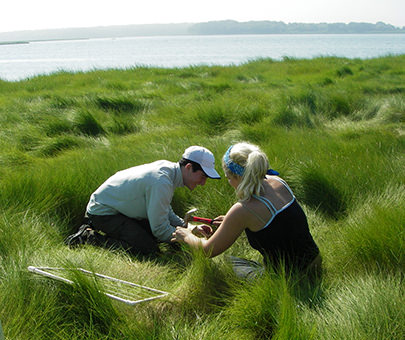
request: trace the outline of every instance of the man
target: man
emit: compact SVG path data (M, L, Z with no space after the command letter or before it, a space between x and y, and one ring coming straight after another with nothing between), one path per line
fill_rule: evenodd
M118 172L105 181L91 196L87 205L86 214L89 220L88 225L82 225L77 233L67 237L66 244L71 245L84 243L103 244L109 247L121 247L135 254L151 254L159 251L158 242L169 242L176 226L185 226L185 221L174 213L171 206L172 197L176 188L185 186L192 191L196 186L205 184L207 178L220 179L219 175L215 169L215 159L210 150L200 146L191 146L185 150L181 160L177 163L161 160L137 166Z

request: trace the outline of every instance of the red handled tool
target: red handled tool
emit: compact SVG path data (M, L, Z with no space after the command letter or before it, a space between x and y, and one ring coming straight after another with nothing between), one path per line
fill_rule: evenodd
M195 221L206 223L212 225L214 221L214 219L205 218L194 216L192 216L192 220Z
M198 208L193 208L186 212L185 217L184 215L184 220L189 220L201 222L209 224L213 225L214 219L204 218L191 215L198 210L196 209Z

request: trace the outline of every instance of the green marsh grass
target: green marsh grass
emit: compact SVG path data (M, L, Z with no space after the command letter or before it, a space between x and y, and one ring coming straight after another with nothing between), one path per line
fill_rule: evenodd
M334 265L334 268L340 268L350 272L365 271L400 272L404 275L405 261L405 212L403 208L403 204L405 197L404 185L400 186L389 186L386 191L376 197L372 195L364 202L359 202L355 211L346 219L339 222L335 228L337 246L335 250L343 254L339 257L333 257L339 262Z
M405 146L404 128L405 56L389 56L367 60L327 57L305 60L286 58L282 61L260 59L238 66L193 66L185 68L165 69L143 67L77 73L61 72L17 82L0 82L0 319L6 339L317 339L403 339L405 334L404 266ZM269 156L270 163L288 182L307 213L311 231L321 251L324 271L323 278L315 283L289 275L269 273L257 281L243 283L235 277L226 259L228 254L260 261L260 255L250 247L244 234L224 255L208 260L199 252L162 245L162 254L153 259L137 258L121 251L87 246L68 249L62 241L80 225L89 196L104 180L119 170L159 159L178 161L187 146L199 144L212 150L217 160L217 170L221 173L220 159L229 145L243 140L258 144ZM94 282L78 275L73 286L31 274L27 269L28 265L83 268L170 292L165 298L131 307L105 297ZM215 217L225 213L235 201L233 190L224 177L191 191L180 187L174 194L173 208L181 217L189 208L198 207L198 216Z

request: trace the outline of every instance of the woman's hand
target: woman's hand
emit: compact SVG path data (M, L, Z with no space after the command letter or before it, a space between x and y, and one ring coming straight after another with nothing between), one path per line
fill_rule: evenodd
M208 239L213 233L213 229L210 226L206 225L196 225L192 230L192 232L195 236L200 237L204 237Z
M223 222L225 216L223 215L221 215L213 219L212 225L217 226L215 227L219 227L222 223L222 220Z

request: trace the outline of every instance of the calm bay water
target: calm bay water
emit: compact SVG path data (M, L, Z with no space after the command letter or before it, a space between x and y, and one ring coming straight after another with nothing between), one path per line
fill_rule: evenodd
M310 58L322 56L333 56L364 59L388 55L405 54L405 34L352 35L335 34L337 35L226 35L204 36L169 36L79 40L34 42L28 44L0 45L0 79L14 81L41 74L46 74L62 70L73 71L86 71L94 69L125 68L137 66L182 67L193 65L222 65L239 64L259 58L271 58L278 61L284 57L303 58Z

